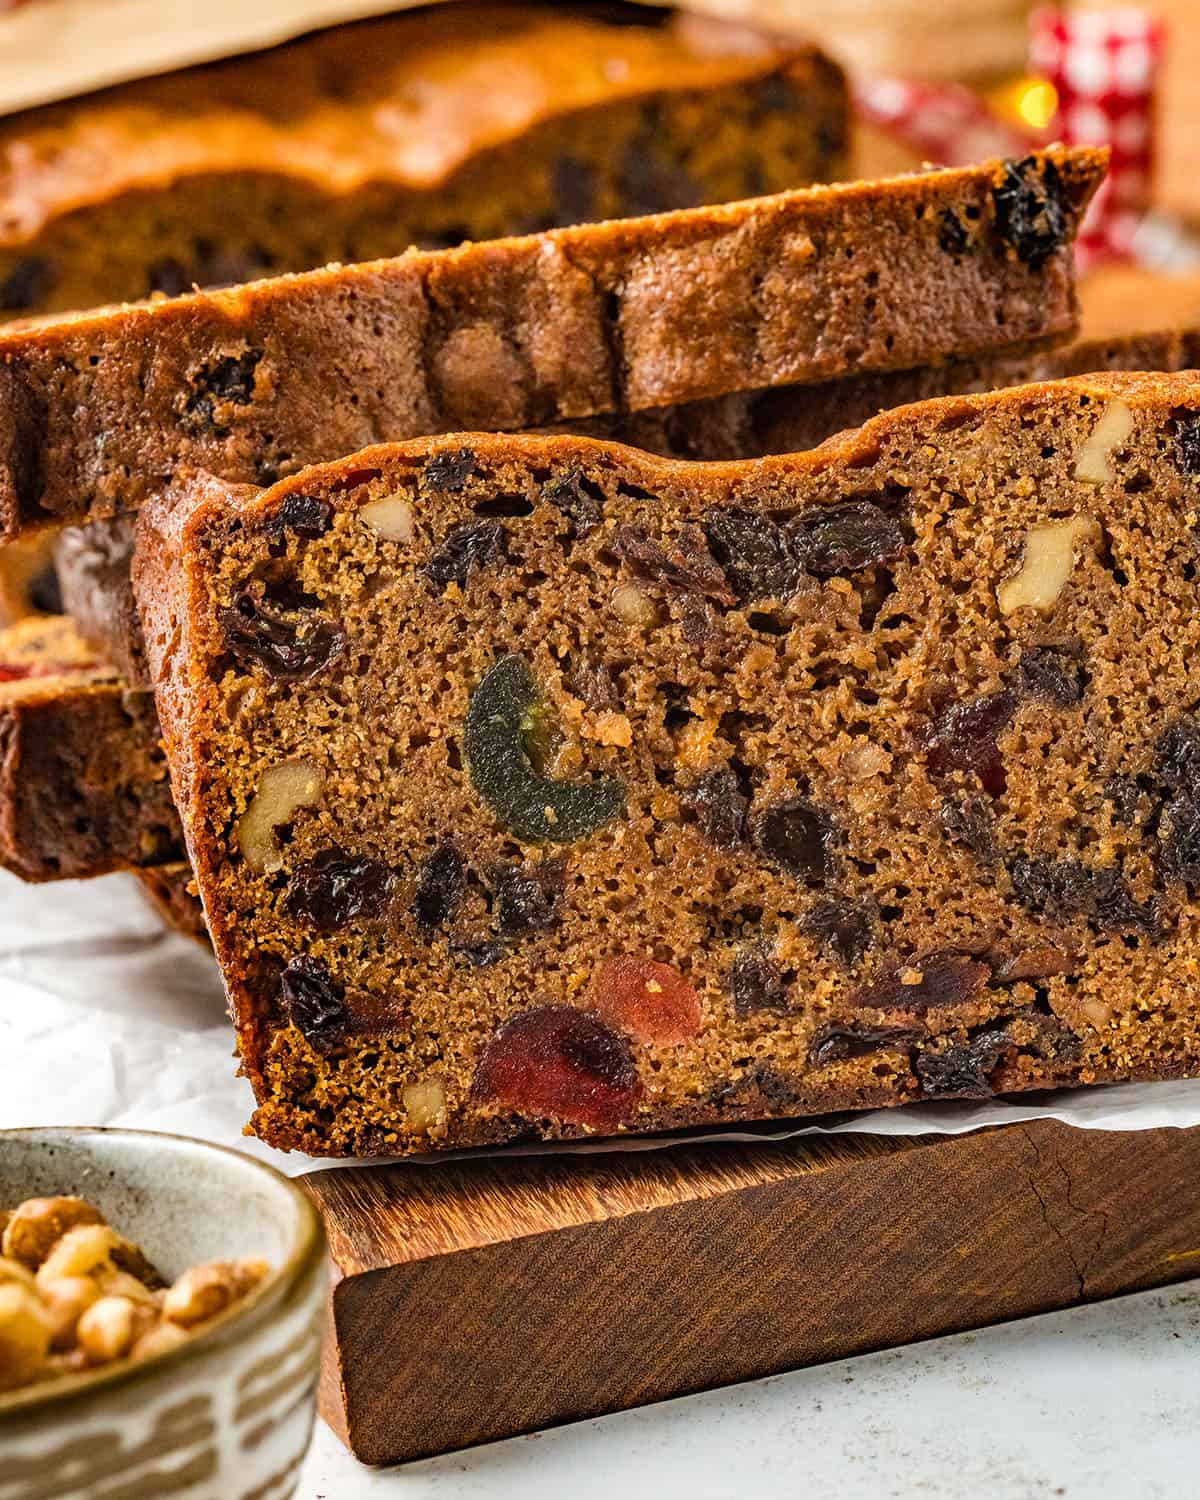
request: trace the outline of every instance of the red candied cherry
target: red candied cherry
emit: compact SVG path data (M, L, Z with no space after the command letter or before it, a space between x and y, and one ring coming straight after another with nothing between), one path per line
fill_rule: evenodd
M701 1006L697 991L676 970L666 964L629 955L621 955L602 964L594 976L592 994L594 1008L603 1019L642 1041L676 1046L696 1035L701 1028Z
M596 1016L567 1005L541 1007L521 1013L504 1023L486 1046L476 1070L472 1091L475 1099L497 1103L530 1118L548 1118L610 1132L630 1117L643 1092L629 1043Z

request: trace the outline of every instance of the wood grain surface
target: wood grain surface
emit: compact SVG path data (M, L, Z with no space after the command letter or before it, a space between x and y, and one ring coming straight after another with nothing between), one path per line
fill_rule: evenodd
M322 1413L357 1456L370 1463L403 1461L720 1385L1186 1278L1200 1269L1200 1129L1105 1134L1043 1121L953 1137L826 1137L777 1146L701 1146L643 1153L496 1159L316 1172L303 1180L325 1215L334 1270L322 1391Z

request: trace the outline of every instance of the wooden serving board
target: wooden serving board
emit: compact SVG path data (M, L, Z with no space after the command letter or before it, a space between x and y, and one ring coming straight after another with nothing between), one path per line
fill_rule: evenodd
M643 1153L518 1158L321 1171L302 1179L326 1218L334 1272L322 1384L322 1413L355 1454L369 1464L410 1460L691 1392L1187 1278L1200 1270L1200 1129L1110 1133L1039 1121L953 1137L809 1137L782 1145L706 1145Z

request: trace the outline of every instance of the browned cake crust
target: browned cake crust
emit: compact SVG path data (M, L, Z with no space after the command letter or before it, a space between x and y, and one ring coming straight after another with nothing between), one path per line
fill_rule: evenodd
M1056 149L1023 160L796 192L746 203L592 226L278 279L10 332L0 337L0 535L132 509L183 469L195 466L230 481L260 482L375 440L470 428L518 428L856 372L907 367L1065 336L1076 321L1071 244L1080 214L1104 170L1103 152Z
M0 633L0 863L30 882L101 874L114 869L181 857L182 837L172 800L153 701L147 694L128 692L108 665L97 661L67 620L29 619Z
M793 386L730 395L678 406L593 418L569 426L589 436L626 443L663 456L709 460L727 460L802 451L894 407L944 395L972 393L1103 370L1152 370L1170 372L1200 367L1200 328L1084 341L1047 350L839 380L811 386ZM134 686L150 689L143 637L130 581L133 530L131 517L122 516L64 529L55 547L55 558L64 610L73 617L82 636Z
M623 1132L1200 1071L1193 978L1200 951L1200 614L1196 607L1200 464L1200 376L1096 375L899 409L806 454L719 465L681 464L578 438L460 436L376 448L257 492L204 481L142 513L134 576L179 805L266 1140L315 1152L396 1152L518 1138Z
M9 117L0 124L0 318L81 308L322 265L401 253L413 244L437 247L567 224L730 200L832 179L845 168L846 102L842 72L816 50L711 21L617 5L589 10L458 4L328 30L270 51L158 77Z

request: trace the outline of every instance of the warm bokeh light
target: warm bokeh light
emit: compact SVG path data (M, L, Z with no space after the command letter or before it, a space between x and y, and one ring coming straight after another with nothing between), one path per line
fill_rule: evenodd
M1028 79L1018 85L1015 102L1015 111L1026 124L1036 131L1044 130L1049 125L1057 110L1058 104L1057 91L1051 83L1040 79Z

